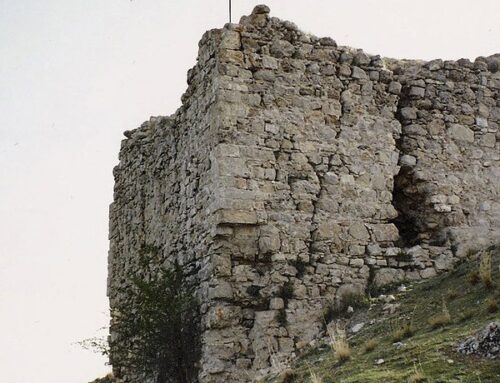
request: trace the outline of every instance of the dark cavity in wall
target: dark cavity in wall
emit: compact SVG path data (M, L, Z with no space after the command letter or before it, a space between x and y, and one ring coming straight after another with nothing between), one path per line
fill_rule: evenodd
M400 138L396 140L396 147L399 152L400 165L401 167L399 173L395 176L394 181L393 198L392 203L394 207L398 212L398 216L392 221L398 229L400 234L399 247L409 247L419 244L421 240L420 235L422 231L419 225L417 213L425 202L425 196L421 186L414 176L414 168L403 161L401 161L402 157L409 154L412 143L412 138L405 135L405 131L404 126L409 124L403 117L401 113L402 108L409 106L410 102L407 95L408 89L404 87L398 103L396 116L402 126L402 132Z

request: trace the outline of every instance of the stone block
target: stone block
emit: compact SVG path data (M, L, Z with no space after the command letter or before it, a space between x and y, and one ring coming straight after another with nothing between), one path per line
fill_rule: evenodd
M239 50L241 46L241 42L240 35L238 32L229 30L224 30L224 31L221 38L220 48L225 49Z
M396 242L399 238L399 232L397 228L394 224L379 224L375 225L370 225L373 233L373 237L374 241L379 242Z
M208 298L211 299L231 299L233 296L233 292L232 287L230 283L226 281L218 281L216 285L214 287L210 287L208 293Z
M471 143L474 142L474 132L469 128L465 126L458 124L452 124L448 129L448 136L454 140L458 141L462 141Z
M217 212L218 217L217 221L221 224L257 224L259 221L257 213L254 211L247 211L227 209L222 209Z
M380 287L396 283L402 282L405 277L405 273L403 270L391 268L383 268L375 271L375 276L373 282L375 286Z
M360 79L364 80L369 78L368 77L365 71L362 69L356 66L353 66L352 68L352 72L351 77L355 79Z
M392 81L389 85L388 89L389 93L393 94L398 95L401 93L402 86L399 82L395 81Z
M349 233L354 239L364 241L368 240L370 236L365 224L364 224L360 222L357 222L350 225L349 229Z

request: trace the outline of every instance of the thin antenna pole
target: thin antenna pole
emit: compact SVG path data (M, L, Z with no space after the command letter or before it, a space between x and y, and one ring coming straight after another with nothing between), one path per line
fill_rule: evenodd
M232 0L229 0L229 23L232 23Z

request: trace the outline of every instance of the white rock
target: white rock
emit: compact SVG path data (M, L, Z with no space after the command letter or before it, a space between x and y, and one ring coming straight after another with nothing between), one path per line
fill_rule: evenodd
M355 325L351 328L351 332L355 334L359 332L364 326L364 323L359 323Z

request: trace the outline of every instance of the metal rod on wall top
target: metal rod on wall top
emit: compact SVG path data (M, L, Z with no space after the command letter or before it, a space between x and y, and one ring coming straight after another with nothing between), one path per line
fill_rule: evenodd
M232 23L232 0L229 0L229 23Z

